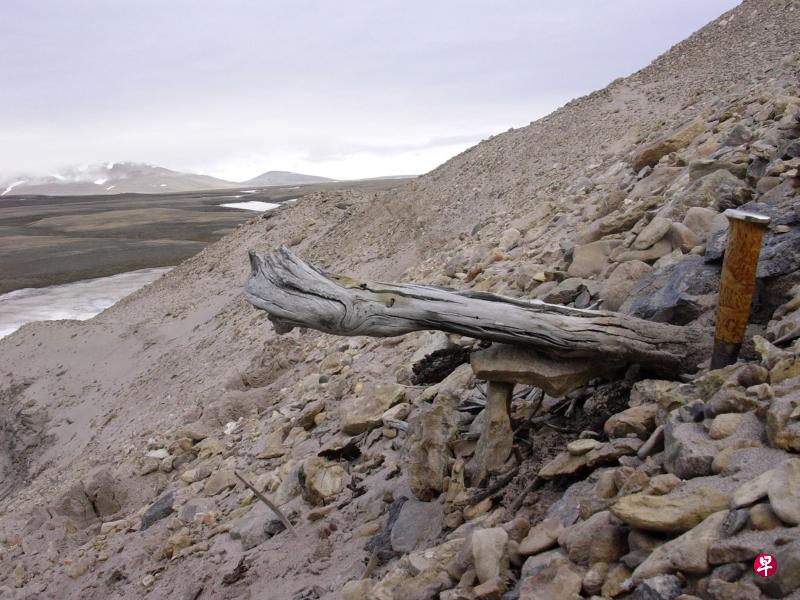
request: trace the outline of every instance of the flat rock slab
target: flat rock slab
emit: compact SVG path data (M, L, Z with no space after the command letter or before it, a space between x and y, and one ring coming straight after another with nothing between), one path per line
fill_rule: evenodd
M785 522L795 525L800 524L800 459L795 458L787 461L777 467L768 484L768 495L772 509L779 518Z
M555 457L541 468L538 475L543 479L547 480L562 476L570 476L574 475L586 467L587 459L587 454L577 455L572 454L569 452L562 452Z
M519 600L548 600L552 599L567 600L579 600L582 580L582 576L575 566L565 562L554 562L543 569L535 575L526 578L521 582Z
M162 496L151 505L142 516L140 531L146 530L156 522L170 515L173 512L174 492L170 492Z
M800 539L800 531L796 528L778 528L767 531L752 531L746 530L731 537L718 539L711 544L708 550L708 560L711 565L717 565L738 562L751 561L764 552L773 552L780 547L789 543L796 542Z
M274 535L284 530L285 526L267 506L260 504L251 509L249 513L241 518L234 524L229 533L231 538L240 540L242 547L244 551L254 548Z
M650 531L671 532L683 532L693 528L711 514L728 509L730 496L712 487L701 487L679 495L656 496L640 493L624 496L611 507L611 512L624 522L633 527Z
M721 536L720 529L728 511L719 511L709 516L697 526L678 537L658 547L649 555L647 559L636 568L632 576L635 582L639 582L658 575L679 571L696 575L703 575L710 570L707 555L709 546Z
M508 541L508 534L504 529L498 527L475 531L472 537L472 552L474 568L479 580L483 583L501 575L503 570L505 548Z
M393 406L405 400L405 388L398 384L376 385L363 395L356 395L345 398L340 405L340 426L343 433L350 435L356 435L375 428L382 424L382 416L384 412Z
M586 384L590 379L603 375L619 365L611 361L600 362L596 360L568 358L550 358L530 349L503 344L493 344L490 348L476 352L471 355L471 364L476 377L485 380L512 383L530 384L541 388L550 396L559 397Z
M731 508L736 509L751 505L767 496L770 482L775 472L775 469L771 469L762 473L756 477L740 486L734 493L732 499Z
M523 556L535 555L558 545L558 537L561 532L564 531L564 527L558 519L549 517L533 527L519 545L519 553Z
M411 499L403 505L398 517L391 530L390 540L392 549L401 554L407 553L424 544L434 541L442 531L443 521L443 510L442 505L436 502L423 502Z

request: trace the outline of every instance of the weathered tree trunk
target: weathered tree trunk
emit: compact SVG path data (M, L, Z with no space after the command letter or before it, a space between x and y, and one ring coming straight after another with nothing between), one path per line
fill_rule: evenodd
M426 285L365 282L327 273L304 262L283 246L278 252L268 255L250 253L251 273L245 287L245 297L252 304L268 313L278 333L285 333L296 327L306 327L337 335L388 337L420 330L440 330L482 339L531 347L556 356L623 360L629 363L639 363L653 371L673 375L694 370L710 354L711 336L706 330L652 322L612 312L577 309L535 301L525 301L483 292L459 291Z

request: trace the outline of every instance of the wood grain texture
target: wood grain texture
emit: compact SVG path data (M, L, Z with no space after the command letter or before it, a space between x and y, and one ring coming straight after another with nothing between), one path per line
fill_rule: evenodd
M250 251L251 272L245 287L245 297L253 305L267 312L278 333L285 333L296 327L306 327L337 335L387 337L423 330L440 330L486 340L529 346L554 356L607 358L642 364L653 372L672 375L695 371L699 363L709 356L712 340L710 332L699 329L652 322L612 312L584 310L534 301L527 301L483 292L463 291L418 284L396 284L360 281L326 272L306 263L283 246L272 254L260 255Z

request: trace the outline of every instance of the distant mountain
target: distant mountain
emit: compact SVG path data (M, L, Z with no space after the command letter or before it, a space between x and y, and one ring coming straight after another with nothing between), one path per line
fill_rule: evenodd
M284 171L269 171L242 183L247 185L260 186L273 186L296 185L319 183L337 181L333 179Z
M240 184L208 176L174 171L161 167L140 163L122 162L72 168L56 174L30 177L22 176L0 184L0 196L11 195L84 195L130 193L160 193L197 191L240 187Z
M128 162L114 162L110 163L69 168L57 174L21 176L0 182L0 196L21 195L71 196L78 195L105 195L125 193L157 194L161 193L201 191L249 187L290 186L340 181L333 179L285 171L269 171L243 182L234 182L204 175L180 172L148 164ZM372 177L361 181L388 179L405 179L413 176Z
M420 176L418 175L405 174L407 175L395 175L372 177L359 179L354 181L368 182L367 181L397 180L414 179Z

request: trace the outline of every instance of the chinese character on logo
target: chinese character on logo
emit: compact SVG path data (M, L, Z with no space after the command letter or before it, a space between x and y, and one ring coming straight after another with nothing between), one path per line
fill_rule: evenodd
M754 569L757 574L762 577L768 577L773 575L777 568L777 563L774 556L767 554L761 554L754 560Z

